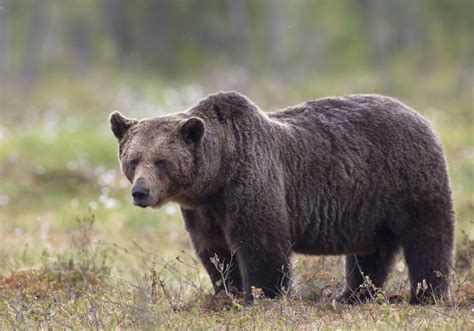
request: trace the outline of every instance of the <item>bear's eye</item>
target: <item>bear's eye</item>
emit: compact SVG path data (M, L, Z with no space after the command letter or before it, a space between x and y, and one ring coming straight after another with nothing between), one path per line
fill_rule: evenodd
M132 170L136 170L135 169L139 163L139 159L132 159L134 160L130 161L130 166Z
M155 166L160 167L161 167L167 164L167 161L163 159L158 159L154 161Z

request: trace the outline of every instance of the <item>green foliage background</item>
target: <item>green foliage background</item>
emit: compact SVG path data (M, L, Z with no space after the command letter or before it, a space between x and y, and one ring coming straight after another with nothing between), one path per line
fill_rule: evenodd
M353 93L382 93L398 98L417 110L432 122L445 148L453 189L457 221L457 245L459 253L471 246L474 235L474 21L474 1L470 0L181 0L103 0L0 0L0 239L0 274L34 266L55 255L68 251L76 217L94 212L96 220L91 236L96 241L134 247L134 241L163 258L173 258L183 250L193 254L176 205L170 205L159 211L141 210L131 206L128 185L121 173L116 158L116 141L108 129L107 116L116 108L128 116L140 118L184 110L206 94L219 90L235 89L247 95L264 110L273 110L311 99ZM131 281L143 274L143 267L139 259L127 254L115 254L113 268L118 277Z

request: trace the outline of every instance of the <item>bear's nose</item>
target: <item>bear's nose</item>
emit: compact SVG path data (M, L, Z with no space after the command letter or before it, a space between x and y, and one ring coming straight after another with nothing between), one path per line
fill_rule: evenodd
M146 205L146 200L148 199L150 191L148 188L141 186L137 186L132 189L132 196L134 200L134 204L143 207L147 206Z

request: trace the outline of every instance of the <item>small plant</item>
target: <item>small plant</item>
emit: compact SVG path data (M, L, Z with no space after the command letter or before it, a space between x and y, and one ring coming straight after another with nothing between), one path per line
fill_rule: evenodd
M219 259L218 255L216 254L210 259L212 264L213 264L221 276L221 280L220 280L219 284L223 286L225 293L230 299L234 299L234 295L231 293L231 289L229 287L229 281L231 268L233 267L233 262L234 254L235 253L231 254L231 259L229 263L225 263Z
M54 308L69 302L79 300L83 297L94 297L107 290L109 285L108 280L110 269L107 262L108 252L93 244L91 237L92 229L95 219L91 212L87 217L77 218L77 225L72 240L72 245L65 253L52 256L45 250L42 254L40 266L20 271L12 272L9 276L0 277L0 299L1 305L6 306L10 312L14 312L15 316L21 316L20 320L26 323L28 321L46 322L54 315ZM18 322L6 315L6 319L11 321L13 326Z

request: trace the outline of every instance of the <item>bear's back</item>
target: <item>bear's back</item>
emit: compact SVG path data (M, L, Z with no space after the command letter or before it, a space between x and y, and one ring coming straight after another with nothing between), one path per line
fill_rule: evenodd
M407 124L420 124L425 125L428 123L422 117L409 107L397 100L386 96L374 94L356 94L339 97L330 97L306 102L269 113L270 118L280 122L304 127L313 123L318 122L329 126L333 125L353 123L363 127L369 125L373 125L382 122L386 124L396 124L402 120Z
M418 149L436 150L436 154L442 154L439 142L428 121L416 112L396 99L380 95L370 94L359 94L340 97L333 97L310 101L274 112L269 113L269 118L282 127L293 142L304 141L318 143L323 147L326 142L330 148L329 152L345 151L346 148L364 150L368 153L379 151L387 153L412 152L416 154Z

